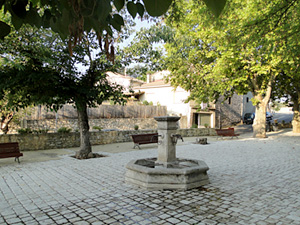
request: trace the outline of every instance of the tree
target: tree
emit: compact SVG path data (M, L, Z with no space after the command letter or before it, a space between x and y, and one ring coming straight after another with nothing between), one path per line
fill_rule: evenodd
M278 4L283 1L277 1L268 2L262 1L229 1L227 7L220 20L214 20L210 12L207 11L203 3L199 3L196 1L178 1L178 5L172 9L175 13L168 18L169 24L176 30L175 41L166 45L168 53L169 67L172 73L170 78L171 82L174 86L180 86L191 93L189 100L195 100L199 102L210 102L218 100L221 95L228 97L235 93L240 94L244 94L251 90L253 97L252 101L256 108L256 115L253 127L253 137L266 137L266 107L269 101L274 80L280 71L279 69L283 59L283 42L280 33L285 29L284 24L286 20L278 20L278 17L272 17L267 21L264 20L265 13L271 14L275 6L279 8Z
M105 78L104 72L108 67L103 58L97 62L90 57L89 65L85 59L84 55L91 56L90 43L97 39L101 50L100 55L106 54L107 59L114 62L114 55L113 34L114 30L119 31L124 23L123 17L118 13L126 6L128 12L133 18L138 14L142 17L146 8L150 16L159 16L166 12L173 0L160 1L156 0L143 0L144 5L139 1L111 0L92 0L88 2L80 0L45 1L37 0L9 0L0 2L1 16L0 25L1 33L0 38L2 39L11 33L13 36L22 32L22 26L27 24L37 27L49 28L60 36L63 41L54 40L48 42L48 49L40 45L21 45L27 41L38 38L31 34L27 37L22 34L18 40L14 39L11 43L2 45L1 53L5 60L0 69L1 77L1 91L9 89L11 97L18 94L24 97L19 103L22 107L32 103L43 103L57 110L61 104L67 102L74 103L78 110L79 123L81 131L81 149L77 156L85 159L91 150L88 135L88 127L86 111L86 105L101 104L103 100L113 97L114 102L119 101L120 93L120 88L110 86ZM78 60L88 68L84 76L80 76L74 65ZM39 33L42 43L55 34L45 35ZM220 13L220 6L209 5L216 14ZM64 46L68 46L69 58L66 54ZM90 33L96 34L91 39L87 38ZM15 27L17 32L10 28ZM58 49L52 47L53 43ZM6 48L11 44L12 48Z
M132 64L137 64L126 70L128 75L135 76L145 81L147 74L167 69L164 59L165 52L162 46L163 43L172 42L173 36L173 32L171 28L158 22L157 24L153 25L149 28L143 28L138 32L135 35L132 42L127 46L122 49L122 55L124 59L127 59L127 65Z
M41 29L38 30L30 27L23 27L19 31L13 32L1 42L0 51L2 62L0 68L0 90L10 92L7 96L8 106L13 106L16 108L26 107L30 104L43 104L54 110L59 109L62 104L69 103L74 104L78 113L78 118L81 141L80 151L76 155L77 158L87 158L91 152L91 147L89 139L89 129L87 111L87 106L92 107L100 104L106 100L111 100L117 103L124 103L125 100L122 94L122 87L114 84L111 84L107 81L105 72L112 69L112 65L101 51L94 58L92 55L97 49L98 44L95 41L95 33L91 33L85 34L84 38L85 42L73 49L73 56L69 55L67 45L54 33L49 30ZM80 69L86 71L82 73L77 67L80 63L83 68ZM15 96L23 96L16 100Z
M142 18L146 9L150 16L159 16L166 12L173 0L158 1L158 0L131 1L119 0L96 0L84 1L70 0L52 1L30 0L9 0L0 2L0 9L3 8L5 13L9 12L11 16L11 20L14 28L18 30L23 24L29 24L38 27L50 28L55 32L59 34L63 40L67 39L69 36L69 50L71 51L74 46L83 40L84 33L93 30L97 33L99 41L104 37L106 39L113 35L113 29L120 31L121 27L124 23L123 17L117 12L121 11L126 5L127 10L134 19L138 13ZM0 27L3 32L0 37L2 38L10 33L11 27L7 22L1 20Z
M9 130L9 126L8 126L11 121L12 120L14 115L14 111L10 110L6 108L7 103L5 99L5 95L4 97L0 98L0 130L6 135Z
M82 41L83 34L94 29L100 42L103 38L107 40L113 36L113 29L120 31L124 23L124 19L118 12L125 8L134 19L138 13L142 18L146 11L150 16L155 17L163 15L168 9L170 5L176 1L168 0L161 1L159 0L144 0L140 1L132 0L91 0L87 1L79 0L44 1L40 0L8 0L4 1L0 1L0 10L3 9L5 15L8 12L11 16L11 21L13 26L17 31L23 24L27 24L38 27L50 28L55 32L59 34L64 41L68 38L69 50L72 54L72 48ZM226 0L203 0L216 16L220 14L225 6ZM1 18L0 23L0 29L1 31L0 38L7 36L11 30L11 25ZM107 48L105 53L110 54Z
M277 77L276 76L276 81L274 85L273 92L273 96L281 97L288 95L291 99L294 104L293 107L294 116L293 117L293 132L300 133L300 115L299 111L300 103L300 60L299 53L300 55L299 35L287 35L284 41L284 54L283 61L281 67L281 71ZM291 26L289 30L293 30ZM295 25L292 22L291 25Z

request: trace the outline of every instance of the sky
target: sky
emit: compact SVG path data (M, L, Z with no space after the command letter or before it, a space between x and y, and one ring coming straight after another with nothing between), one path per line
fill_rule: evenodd
M137 33L141 28L150 28L151 24L152 25L154 24L152 23L147 20L143 20L143 21L139 18L136 17L134 21L136 24L137 25L133 28L136 30ZM121 44L120 45L121 47L129 45L133 38L135 33L133 33L130 38L125 41Z
M134 28L137 33L141 28L151 28L149 27L155 23L152 22L147 21L149 20L143 20L142 22L141 18L136 17L134 21L135 21L136 25ZM124 43L119 44L120 47L124 47L129 45L132 40L133 40L135 33L133 33L130 37L123 42ZM78 64L78 69L81 73L85 73L88 67L84 66L80 64ZM135 65L136 64L133 64L131 65L128 66L131 67ZM94 57L97 53L98 52L94 52Z

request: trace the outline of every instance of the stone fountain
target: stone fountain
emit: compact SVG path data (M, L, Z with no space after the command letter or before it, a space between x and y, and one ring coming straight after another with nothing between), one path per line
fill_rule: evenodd
M163 190L165 189L170 190L174 189L185 190L194 188L210 183L207 174L208 167L205 162L200 160L177 158L176 155L176 145L178 140L184 141L180 134L176 134L177 127L177 123L180 117L166 116L164 117L154 117L158 124L158 158L149 158L133 160L126 165L127 170L125 176L125 182L131 184L150 190Z

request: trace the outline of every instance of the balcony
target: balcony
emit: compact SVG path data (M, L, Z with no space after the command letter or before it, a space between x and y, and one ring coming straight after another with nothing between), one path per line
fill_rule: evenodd
M200 104L201 110L209 109L207 110L215 110L216 108L215 104L213 103L202 103ZM194 109L198 109L199 108L199 104L198 104L194 101L190 101L189 103L190 107Z

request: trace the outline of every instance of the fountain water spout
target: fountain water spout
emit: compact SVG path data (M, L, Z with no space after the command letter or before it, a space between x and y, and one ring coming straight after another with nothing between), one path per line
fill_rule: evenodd
M177 144L178 139L179 139L183 140L181 141L184 142L183 137L179 134L171 134L172 142L175 144Z

